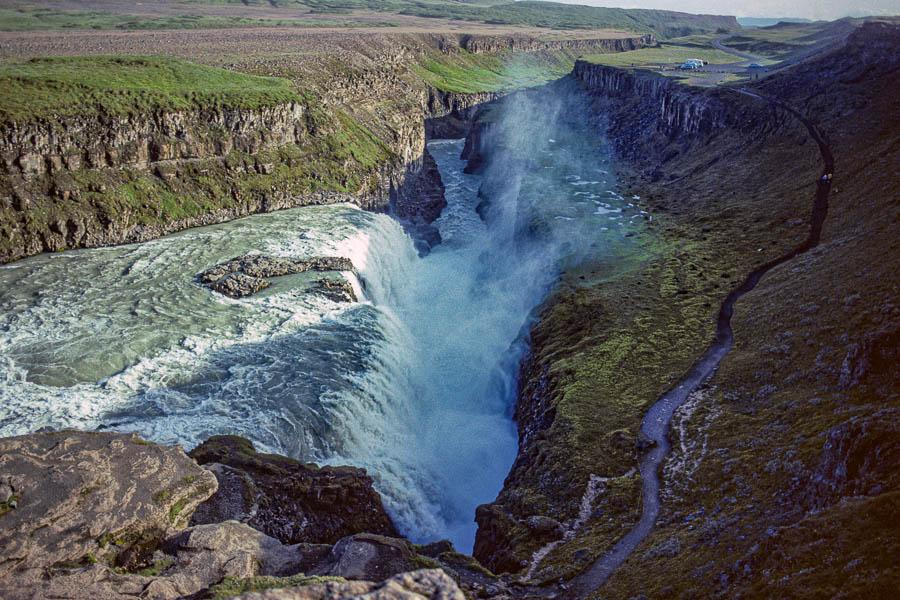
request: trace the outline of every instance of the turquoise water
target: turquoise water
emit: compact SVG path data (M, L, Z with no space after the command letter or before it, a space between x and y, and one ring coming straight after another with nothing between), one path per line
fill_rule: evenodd
M398 223L388 215L367 213L348 204L294 209L186 231L142 244L43 255L0 267L0 436L28 433L43 427L135 431L152 440L191 448L213 434L232 433L250 438L259 449L322 463L358 465L367 468L400 530L417 542L450 538L462 552L472 551L475 506L494 499L515 456L517 435L512 418L518 364L531 314L553 283L561 265L602 254L609 243L620 243L639 214L618 194L605 140L566 122L567 109L552 99L512 98L491 142L510 151L496 153L485 175L504 181L504 192L491 200L493 215L485 224L475 210L482 177L462 173L461 140L429 142L441 172L449 205L437 223L444 242L423 258ZM344 272L358 291L359 303L336 303L310 291L316 274L284 277L256 296L233 301L200 286L196 275L218 262L253 252L283 256L341 255L351 257L361 279Z

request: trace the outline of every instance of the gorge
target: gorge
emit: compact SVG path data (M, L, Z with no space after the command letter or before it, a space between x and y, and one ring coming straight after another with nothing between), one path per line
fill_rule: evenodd
M6 150L6 260L46 250L155 238L137 245L73 250L17 260L2 267L2 435L30 434L42 427L135 431L155 442L193 447L216 433L247 436L259 450L327 464L365 467L400 533L422 545L446 537L494 573L457 576L468 593L494 595L565 594L575 597L734 597L830 586L836 573L850 573L849 590L874 597L891 586L892 526L883 518L896 503L896 375L897 285L884 256L896 256L895 96L877 93L877 85L897 90L897 24L861 26L837 51L764 79L747 94L689 87L652 73L601 66L568 54L572 74L550 84L511 94L419 88L387 113L383 98L411 84L399 79L372 93L372 79L347 77L344 103L323 118L305 95L261 113L242 108L197 119L221 129L201 135L186 115L154 124L177 141L152 156L138 149L123 169L112 168L129 140L109 144L81 169L59 152L42 164ZM660 470L661 509L650 532L599 590L574 582L640 520L643 499L638 464L653 444L639 433L646 410L681 380L714 339L718 309L747 276L767 264L772 270L733 309L734 346L715 373L676 410L668 436L673 451ZM286 275L249 299L218 298L198 283L202 270L245 253L295 257L346 256L356 270L342 273L361 302L343 303L314 292L313 274ZM810 209L823 170L818 146L791 110L817 125L834 153L836 182L819 246L784 264L777 261L807 240ZM157 191L191 189L207 200L172 212L153 203ZM310 148L325 152L329 180L311 183ZM73 218L43 212L53 196L73 200ZM296 205L303 206L158 237L163 232ZM887 165L878 176L862 177L869 164ZM290 114L290 128L264 115ZM843 551L817 555L822 543Z

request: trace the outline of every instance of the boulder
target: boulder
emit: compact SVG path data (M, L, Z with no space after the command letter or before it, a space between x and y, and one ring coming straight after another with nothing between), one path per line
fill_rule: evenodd
M863 495L875 495L885 490L895 489L900 481L896 465L900 463L900 410L893 408L883 408L871 414L858 415L834 426L826 432L820 464L812 475L812 484L807 491L807 502L813 509L820 510L844 497Z
M246 525L231 521L189 528L162 542L148 567L135 572L125 572L120 569L112 570L108 565L79 563L54 565L44 571L45 577L29 576L2 582L3 600L29 600L35 598L54 598L72 600L122 599L139 597L154 600L169 600L197 594L226 579L241 581L265 576L271 578L282 577L304 571L327 555L329 547L319 548L305 544L288 546Z
M282 456L257 453L249 440L235 436L214 436L192 451L189 455L204 465L218 464L228 466L227 470L217 466L211 467L221 486L221 492L213 496L195 515L192 524L216 522L224 518L241 521L288 544L303 542L332 544L345 537L364 532L396 537L396 529L384 509L380 496L374 489L372 480L363 469L351 467L320 467Z
M313 574L335 576L353 580L382 581L396 574L417 569L417 554L412 544L406 540L369 534L359 534L342 539L335 544L325 562L314 569Z
M540 515L533 515L527 519L527 527L533 534L539 537L555 540L561 539L565 533L565 529L561 523L552 518Z
M217 483L214 476L185 455L181 448L152 444L133 434L63 431L27 435L0 439L0 479L12 493L0 515L0 587L41 579L48 569L79 565L105 564L130 569L145 565L160 541L184 528L195 507L216 491Z

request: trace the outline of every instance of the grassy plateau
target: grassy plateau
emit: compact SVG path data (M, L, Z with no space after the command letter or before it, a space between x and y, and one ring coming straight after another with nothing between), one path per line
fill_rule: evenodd
M197 64L171 56L120 56L47 57L24 60L7 60L0 62L0 122L80 115L101 112L114 115L143 113L149 111L170 111L207 108L254 108L300 100L289 80L269 77L260 77Z

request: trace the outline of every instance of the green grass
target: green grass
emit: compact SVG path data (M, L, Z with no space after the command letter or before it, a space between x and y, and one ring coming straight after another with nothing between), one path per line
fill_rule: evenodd
M749 78L745 75L730 73L718 82L719 85L725 85L735 83L746 83Z
M416 73L432 86L444 91L459 93L471 93L507 91L540 85L564 76L572 70L575 58L571 53L564 51L546 51L532 54L503 54L498 56L463 52L451 55L433 53L427 56L423 64L414 66Z
M619 53L599 54L587 56L583 59L593 63L614 66L640 66L682 63L689 58L695 58L707 61L712 64L721 64L732 63L740 60L738 57L716 49L711 46L697 43L687 40L678 40L679 44L675 41L663 43L658 47L651 47Z
M352 20L302 19L275 19L183 14L158 17L150 17L121 13L84 10L63 10L24 7L15 9L0 9L0 31L62 30L150 30L173 29L213 29L247 27L298 27L315 28L338 27L390 27L398 25L392 22L371 22Z
M151 565L136 572L138 575L146 577L157 577L174 562L174 558L166 556L156 561Z
M174 524L178 516L188 502L188 498L182 498L175 503L170 509L169 514L169 521Z
M724 45L737 50L758 56L771 59L782 59L796 52L810 49L819 42L819 35L825 32L829 27L834 27L829 23L816 23L802 24L798 23L784 26L763 28L744 29L738 34L723 41Z
M17 503L20 498L17 494L12 494L5 503L0 503L0 515L2 515L12 510L13 510L12 503Z
M284 79L246 75L222 69L195 64L174 57L122 55L118 56L46 57L23 60L10 60L0 63L0 123L99 113L115 115L139 114L151 111L172 111L201 108L255 108L300 100L290 81Z

